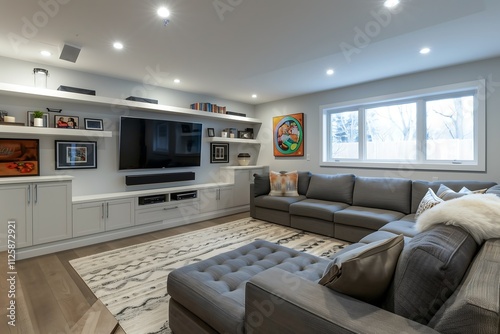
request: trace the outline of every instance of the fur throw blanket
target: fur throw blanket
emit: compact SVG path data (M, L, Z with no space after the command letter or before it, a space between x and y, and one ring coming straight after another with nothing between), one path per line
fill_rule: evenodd
M438 224L445 224L458 226L466 230L475 240L478 244L482 244L483 241L492 238L500 238L500 197L493 194L473 194L443 202L423 212L417 219L415 228L420 232L429 229Z

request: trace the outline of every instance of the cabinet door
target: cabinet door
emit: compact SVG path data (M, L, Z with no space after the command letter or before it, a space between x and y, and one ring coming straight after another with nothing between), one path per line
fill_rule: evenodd
M73 204L73 236L77 237L97 233L104 232L105 228L104 218L105 216L105 203L100 201L96 202L93 202L77 204Z
M38 183L33 185L32 197L33 217L33 245L66 239L72 237L72 205L71 182L49 182L47 183Z
M235 206L235 200L234 202L235 197L233 191L233 187L225 187L219 189L218 199L217 204L218 202L218 209L222 209L229 208Z
M199 203L200 212L203 213L212 212L217 210L218 208L218 193L219 189L217 188L212 188L208 189L203 189L198 191Z
M122 228L129 227L134 225L134 221L133 198L125 198L127 199L114 200L105 202L105 230L108 231Z
M234 206L249 205L250 201L250 184L253 183L253 174L261 174L264 170L261 168L255 168L257 169L245 170L235 170L234 193Z
M15 228L15 242L16 248L20 248L30 246L32 245L32 215L31 186L30 184L22 184L18 185L0 186L0 220L2 228L0 232L0 250L5 250L7 246L7 221L12 219L16 221Z

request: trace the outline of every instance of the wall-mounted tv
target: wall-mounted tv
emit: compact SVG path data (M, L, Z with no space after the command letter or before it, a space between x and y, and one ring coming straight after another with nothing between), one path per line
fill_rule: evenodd
M185 167L200 166L201 158L201 144L202 124L196 123L167 120L130 117L121 116L120 120L119 139L119 170L144 169L172 168Z

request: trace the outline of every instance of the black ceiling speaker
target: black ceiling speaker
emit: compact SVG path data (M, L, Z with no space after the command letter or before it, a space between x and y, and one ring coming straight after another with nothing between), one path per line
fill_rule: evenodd
M66 44L65 44L61 53L60 58L60 59L69 61L75 63L78 57L81 50L80 48Z

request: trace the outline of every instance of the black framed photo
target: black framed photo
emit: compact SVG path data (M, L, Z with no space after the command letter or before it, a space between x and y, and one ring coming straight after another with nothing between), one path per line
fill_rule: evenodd
M75 116L69 116L55 115L54 118L54 127L57 128L78 129L79 127L79 117Z
M104 129L103 126L103 120L101 119L97 119L85 118L84 121L85 129L90 130L96 130L101 131Z
M238 138L245 139L253 139L253 131L238 131Z
M215 132L214 128L207 128L207 133L208 137L215 137Z
M211 143L211 157L210 162L213 163L228 163L229 161L229 143Z
M55 141L55 149L56 153L55 158L55 167L57 170L64 169L88 169L97 168L97 142L93 141Z

